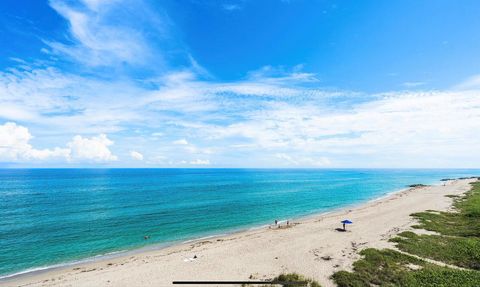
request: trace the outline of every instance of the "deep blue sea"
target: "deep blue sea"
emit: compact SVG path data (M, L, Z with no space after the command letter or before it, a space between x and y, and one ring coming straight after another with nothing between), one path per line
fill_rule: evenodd
M416 183L438 183L439 179L480 175L480 170L461 170L377 169L373 170L361 169L340 170L326 169L119 169L0 169L0 276L80 260L114 252L134 249L156 244L167 244L212 235L226 233L271 223L274 219L284 220L330 210L367 201ZM145 235L151 236L148 240L143 239Z

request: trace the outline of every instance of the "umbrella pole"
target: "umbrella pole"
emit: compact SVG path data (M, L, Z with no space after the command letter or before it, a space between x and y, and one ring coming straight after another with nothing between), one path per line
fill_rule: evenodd
M343 228L345 232L346 230L346 225L347 224L343 223Z

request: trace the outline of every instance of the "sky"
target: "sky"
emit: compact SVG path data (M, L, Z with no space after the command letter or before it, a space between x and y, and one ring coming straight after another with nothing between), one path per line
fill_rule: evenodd
M480 16L480 1L412 0L393 1L239 0L218 1L208 0L2 0L0 6L0 167L149 167L214 168L219 167L304 168L480 168Z

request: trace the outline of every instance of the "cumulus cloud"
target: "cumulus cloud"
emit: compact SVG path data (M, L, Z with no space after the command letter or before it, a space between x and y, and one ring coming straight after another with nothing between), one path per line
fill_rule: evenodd
M75 136L72 141L67 144L67 145L71 152L71 160L88 160L98 162L102 162L115 161L118 159L117 156L113 155L109 148L114 142L108 139L105 134L99 134L101 135L90 138L85 138L79 135Z
M139 153L141 152L134 151L130 151L130 154L131 158L135 159L136 160L142 161L144 158L143 154Z
M60 160L72 162L81 162L86 161L101 162L105 162L117 160L117 157L112 154L108 147L114 143L110 140L103 134L90 138L85 138L79 135L75 136L67 145L65 148L56 147L51 149L38 149L33 147L29 142L33 137L27 128L12 122L8 122L0 126L0 161L24 162L25 161L43 161Z
M70 150L65 148L43 149L35 149L29 142L33 137L27 128L18 125L12 122L8 122L3 125L0 125L0 161L44 160L50 158L69 158L70 154Z

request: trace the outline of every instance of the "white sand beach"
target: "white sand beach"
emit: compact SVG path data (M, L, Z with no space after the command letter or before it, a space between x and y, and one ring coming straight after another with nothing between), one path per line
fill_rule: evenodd
M358 251L368 247L384 248L394 246L387 240L399 232L411 229L411 225L415 223L409 214L429 209L446 210L451 209L452 199L444 195L459 195L470 189L472 179L446 181L441 185L411 188L356 207L291 222L290 228L265 228L242 232L226 236L206 239L151 251L67 267L36 274L23 276L0 282L0 286L169 286L173 280L231 280L268 279L285 272L296 272L315 279L324 286L333 286L333 282L328 278L336 271L351 268L353 262L359 258ZM340 232L335 229L341 227L340 221L346 218L352 220L353 224L347 226L347 232Z

